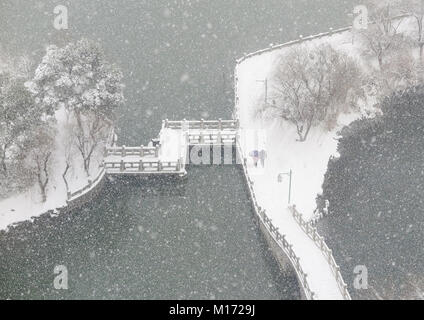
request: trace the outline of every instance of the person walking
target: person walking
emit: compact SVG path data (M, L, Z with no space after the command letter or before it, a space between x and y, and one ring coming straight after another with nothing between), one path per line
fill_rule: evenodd
M249 154L253 159L254 165L256 168L259 160L259 152L258 150L254 150L250 152Z
M264 169L265 163L265 159L267 158L267 154L265 150L263 148L259 153L259 158L261 162L261 165Z

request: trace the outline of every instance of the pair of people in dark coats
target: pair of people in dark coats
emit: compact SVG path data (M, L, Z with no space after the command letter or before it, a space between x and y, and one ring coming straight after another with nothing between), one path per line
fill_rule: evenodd
M257 167L258 165L259 159L263 168L265 164L265 159L267 158L267 154L265 150L261 149L260 151L256 150L253 150L249 155L253 158L254 166Z

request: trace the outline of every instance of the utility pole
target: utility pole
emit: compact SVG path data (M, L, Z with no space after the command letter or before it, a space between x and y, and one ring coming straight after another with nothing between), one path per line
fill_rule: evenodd
M268 91L268 79L266 78L263 80L256 80L256 82L259 82L264 83L264 87L265 91L264 96L264 100L265 104L267 104L268 98L267 99Z
M288 204L292 203L291 202L291 196L292 178L292 171L291 168L289 172L281 173L278 174L278 181L280 184L283 180L283 175L285 175L289 176L289 189L288 200Z

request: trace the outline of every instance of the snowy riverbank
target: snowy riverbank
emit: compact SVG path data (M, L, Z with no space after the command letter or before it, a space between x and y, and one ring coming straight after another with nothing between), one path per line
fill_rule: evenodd
M258 132L261 138L255 139L245 139L241 142L245 156L248 160L247 167L254 184L253 188L259 205L264 208L274 224L293 246L295 253L299 256L303 269L307 273L310 287L318 295L318 299L340 299L341 295L328 263L314 243L301 229L288 210L289 180L287 175L283 175L283 180L279 184L278 177L279 173L293 172L291 194L291 204L295 204L306 220L311 219L317 206L315 197L322 192L322 185L329 158L337 155L337 134L340 129L363 116L374 115L374 99L369 97L357 111L341 115L338 119L336 127L331 132L319 127L312 128L306 142L298 142L296 128L291 124L281 119L261 119L256 115L257 107L264 99L264 81L267 80L268 90L273 86L271 79L280 57L293 46L288 46L247 57L236 68L237 85L236 89L238 100L236 107L236 117L239 118L242 132L241 138L251 135L250 131ZM369 66L376 63L370 59L366 59L361 56L360 44L353 32L346 31L302 42L303 46L313 47L327 42L335 49L354 57L365 72L369 72ZM264 148L268 152L265 168L255 168L252 159L248 154L252 150ZM403 32L413 30L413 20L407 19L401 27Z
M56 128L58 133L55 138L55 148L52 155L52 168L49 183L47 187L47 202L42 202L40 191L36 183L24 192L2 200L0 200L0 230L6 230L10 225L31 219L51 210L55 210L62 207L66 206L68 198L65 184L62 177L65 167L65 148L66 134L65 129L67 121L67 116L64 109L59 109L56 113ZM93 157L92 164L90 167L90 179L85 172L81 156L76 152L72 158L71 167L67 175L67 179L69 186L69 191L72 193L89 185L89 179L94 180L102 168L99 167L103 158L103 148L98 148L96 153Z

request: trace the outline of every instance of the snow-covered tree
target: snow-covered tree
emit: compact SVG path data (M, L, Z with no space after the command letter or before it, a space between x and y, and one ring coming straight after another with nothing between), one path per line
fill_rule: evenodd
M124 101L122 80L123 76L120 70L106 60L101 48L97 43L84 39L75 43L71 43L61 49L55 46L49 46L41 64L37 67L34 79L29 85L30 89L34 94L37 102L45 112L52 114L57 109L63 107L74 117L77 125L75 132L75 142L84 162L84 168L88 176L91 157L96 148L101 144L114 119L114 111Z
M340 113L350 109L362 95L360 90L361 74L354 60L343 54L336 51L329 45L322 45L314 49L310 49L306 46L297 47L282 57L273 80L274 85L273 92L275 98L273 104L264 106L268 110L293 123L296 127L300 141L305 141L312 126L317 125L324 122L330 130L335 124Z
M51 121L44 121L40 125L32 129L30 139L26 141L24 149L25 165L30 173L36 180L40 190L42 201L45 202L47 198L47 188L50 178L50 174L52 162L52 153L54 149L55 137L56 133Z
M404 36L399 32L399 28L404 19L400 18L394 19L400 15L399 0L368 0L364 2L368 9L370 23L366 29L359 31L365 41L365 53L369 54L377 59L380 69L383 69L384 59L390 51L402 48L405 46Z
M9 73L0 73L0 155L1 171L7 176L7 161L13 161L18 153L17 151L28 138L30 130L41 120L42 115L39 108L35 104L31 95L24 86L24 79L15 76Z
M376 93L381 103L385 98L390 96L397 91L402 91L406 89L423 83L423 65L417 62L409 51L401 51L391 55L387 66L385 66L381 71L374 73L370 76L370 82L376 87L372 91Z
M77 114L76 120L77 124L74 131L74 140L77 148L83 160L84 171L89 175L89 170L92 157L94 153L100 145L106 141L109 133L112 128L112 123L106 119L102 118L98 114L91 112L92 113Z
M400 8L401 12L407 14L411 16L415 19L417 27L417 32L415 40L420 48L420 59L423 60L424 44L424 0L403 0L400 4Z

